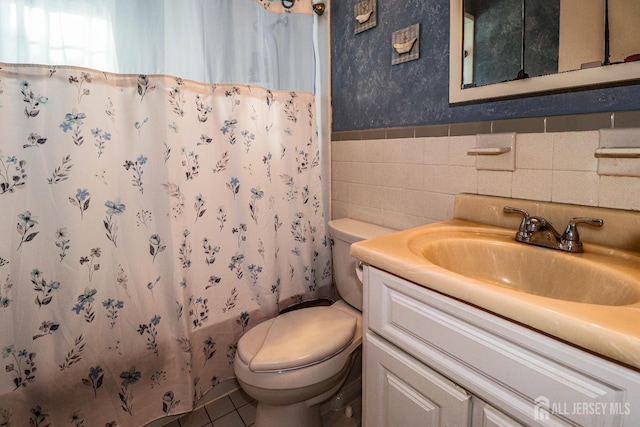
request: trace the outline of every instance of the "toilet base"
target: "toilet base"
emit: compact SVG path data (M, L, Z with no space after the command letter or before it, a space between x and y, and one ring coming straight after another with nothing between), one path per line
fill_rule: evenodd
M339 373L328 379L319 383L305 388L289 390L267 390L255 387L245 383L238 378L240 385L248 395L256 399L258 403L256 412L255 427L322 427L321 404L329 399L339 391L347 377L352 364L350 360ZM292 401L299 400L293 403L279 404L274 403L294 402Z
M343 384L348 372L350 365L347 365L339 374L324 382L322 389L329 385L329 389L315 397L305 396L306 400L296 402L282 405L276 405L264 402L264 400L257 399L258 403L256 412L255 427L322 427L321 404L326 401L338 391ZM247 394L253 397L260 396L265 397L262 393L258 394L256 388L239 382ZM276 392L267 390L267 393L283 397ZM303 390L297 389L300 394Z
M306 401L283 406L270 405L265 403L259 402L257 406L255 424L256 427L298 427L302 426L307 427L322 427L320 408L319 404L308 406Z

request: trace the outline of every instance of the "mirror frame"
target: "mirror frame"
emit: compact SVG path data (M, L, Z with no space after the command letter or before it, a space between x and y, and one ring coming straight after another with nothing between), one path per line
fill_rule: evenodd
M462 89L463 16L463 0L450 0L450 24L449 91L449 104L455 104L486 100L519 97L523 95L538 94L590 86L609 85L636 80L640 80L640 61L610 65L564 72L556 74L536 77Z

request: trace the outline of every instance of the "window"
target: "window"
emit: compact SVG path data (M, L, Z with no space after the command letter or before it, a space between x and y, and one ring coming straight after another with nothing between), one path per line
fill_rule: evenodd
M33 63L64 65L75 65L108 71L117 71L117 63L110 20L109 1L101 1L97 0L80 2L52 0L0 0L0 26L2 32L0 42L0 62Z

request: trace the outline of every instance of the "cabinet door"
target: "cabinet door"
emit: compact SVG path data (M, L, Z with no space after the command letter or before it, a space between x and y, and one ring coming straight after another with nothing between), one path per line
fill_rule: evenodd
M366 338L365 351L365 374L366 382L364 395L365 403L364 425L368 427L459 427L468 426L470 421L470 395L452 382L394 346L376 336L368 334Z
M472 427L525 427L524 425L516 421L507 415L489 405L477 397L473 396L472 399Z

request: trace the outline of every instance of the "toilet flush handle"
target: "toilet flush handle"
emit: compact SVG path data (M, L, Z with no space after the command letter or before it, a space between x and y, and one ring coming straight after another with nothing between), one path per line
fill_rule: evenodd
M363 276L364 264L362 261L358 261L356 264L356 268L355 269L358 280L361 282L363 281Z

